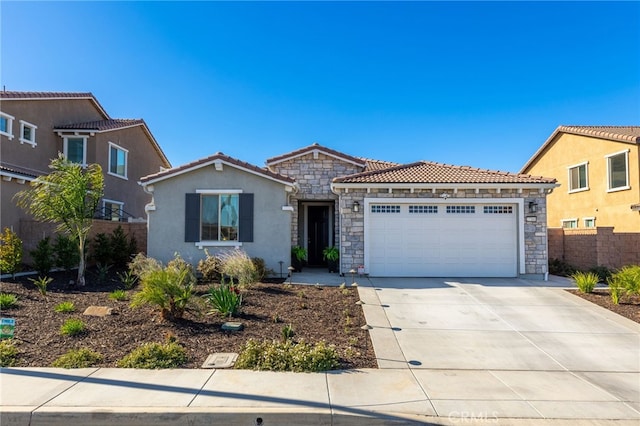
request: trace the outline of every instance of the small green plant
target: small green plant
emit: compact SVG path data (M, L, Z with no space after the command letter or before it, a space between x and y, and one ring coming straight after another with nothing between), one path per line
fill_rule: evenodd
M110 268L111 270L111 265L107 264L102 264L98 263L100 264L96 264L96 269L99 283L104 284L106 283L109 273Z
M304 248L300 246L293 246L291 250L292 255L293 259L298 260L296 261L302 262L306 260L307 258L307 250Z
M46 296L47 292L47 288L49 284L53 281L53 278L44 276L46 277L39 276L37 279L29 278L29 282L30 280L36 287L39 291L41 295Z
M611 277L612 273L610 269L605 266L596 266L589 269L589 272L595 273L598 277L599 278L599 282L607 282L607 280Z
M86 368L95 366L103 361L103 355L88 348L81 348L79 349L74 349L70 350L58 358L52 363L52 367L61 368Z
M85 324L82 320L75 318L68 319L61 327L60 331L62 335L67 336L77 336L85 332Z
M57 266L69 271L76 266L78 266L80 259L79 251L77 242L73 239L65 235L58 234L53 248L56 255L56 258L55 262Z
M640 295L640 266L636 265L625 266L609 278L608 283L610 290L613 303L618 304L622 296Z
M617 286L615 282L609 282L608 285L609 285L610 295L612 302L616 305L618 305L620 300L621 294L623 289L622 288Z
M185 349L175 341L169 341L165 344L155 343L146 343L136 349L117 362L117 366L121 368L161 369L174 368L178 368L184 365L187 361L187 354Z
M272 321L273 323L277 323L281 322L281 320L280 316L276 313L275 312L272 316Z
M16 366L19 352L15 344L12 340L2 339L4 340L0 340L0 367L12 367Z
M175 262L164 267L158 262L152 262L144 261L145 266L140 273L141 290L133 295L131 306L135 308L144 305L154 305L160 308L162 319L172 320L182 318L187 310L198 311L198 307L192 300L196 280L190 265L185 262Z
M111 235L109 241L110 247L112 251L112 260L114 265L119 268L124 267L137 250L135 239L127 236L122 227L118 225Z
M65 302L61 302L55 306L54 311L58 313L70 313L75 312L76 308L74 302L70 301L63 301Z
M235 369L247 369L277 371L310 372L317 372L335 369L339 367L339 359L335 347L328 345L324 342L318 342L314 346L303 341L295 343L291 340L280 342L274 341L270 342L266 341L260 342L250 339L245 344L241 350L235 365Z
M571 276L574 280L579 290L584 293L592 293L599 280L599 278L597 274L590 272L576 272Z
M9 293L0 293L0 310L10 309L16 307L18 304L18 298L16 295Z
M283 341L287 341L293 337L295 333L293 328L291 324L286 324L288 325L283 326L281 332Z
M207 282L221 282L221 270L222 262L219 257L210 255L210 253L205 248L205 258L198 261L197 270L202 276L202 279Z
M126 291L121 289L117 289L109 293L109 299L116 301L126 301L128 298Z
M232 282L236 283L243 288L248 288L257 282L257 273L255 265L249 256L244 251L237 249L236 249L220 253L221 265L221 271L222 275L230 278Z
M5 227L3 232L0 236L0 273L8 273L15 277L15 273L19 271L22 261L23 247L21 239L10 228Z
M123 272L119 272L117 275L120 280L123 284L125 288L125 289L129 290L133 288L137 282L138 281L138 277L130 271L125 271Z
M91 242L92 252L92 258L97 264L108 265L112 264L114 255L110 240L108 235L104 233L97 233L94 237Z
M273 271L267 268L264 259L257 257L251 258L251 260L254 266L255 272L255 280L260 283L267 275L275 273Z
M49 235L38 242L35 250L30 251L30 254L33 260L35 271L41 276L46 276L50 272L53 267L55 262L54 257L55 253Z
M242 296L238 289L223 283L220 286L212 286L204 297L211 307L209 314L219 314L225 317L231 317L237 314L240 309L242 302Z
M138 253L131 261L128 265L129 272L140 279L145 274L160 270L164 267L159 261L153 258L145 256L143 253Z
M323 249L323 260L330 261L337 261L339 258L339 250L338 248L334 246L330 246Z

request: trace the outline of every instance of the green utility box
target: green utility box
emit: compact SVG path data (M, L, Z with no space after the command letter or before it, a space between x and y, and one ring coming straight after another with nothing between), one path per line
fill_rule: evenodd
M7 338L13 338L14 336L15 323L15 319L11 318L0 318L0 339Z

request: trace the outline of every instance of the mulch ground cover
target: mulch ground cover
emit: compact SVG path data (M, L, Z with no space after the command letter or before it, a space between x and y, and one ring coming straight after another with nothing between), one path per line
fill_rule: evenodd
M238 332L221 331L221 326L228 318L212 315L186 313L184 319L173 321L162 320L158 311L149 306L132 309L127 301L116 301L109 298L110 291L124 288L114 271L101 283L95 271L89 270L87 274L87 285L83 288L69 288L68 282L76 276L62 272L52 273L53 282L49 284L46 296L40 294L34 284L25 277L3 280L0 284L0 292L14 294L19 298L17 307L2 311L2 317L14 318L16 322L14 339L19 350L18 367L49 367L55 359L72 349L86 347L101 353L104 358L99 367L115 367L118 360L145 342L164 342L173 337L186 348L189 360L183 368L200 368L208 355L219 352L238 352L247 340L282 340L283 327L290 325L294 330L293 340L314 343L322 341L335 346L340 357L340 369L377 368L374 351L367 331L360 329L366 324L362 308L355 303L359 300L357 288L348 286L344 288L315 286L291 285L284 283L259 283L243 291L243 302L240 314L231 320L243 323L244 329ZM60 327L68 318L80 318L86 323L86 331L78 337L61 336ZM88 306L103 306L113 308L112 315L100 317L82 315ZM57 313L54 309L60 302L73 302L77 310L72 313ZM197 283L196 297L203 296L212 283ZM138 289L126 290L129 298Z
M593 303L634 321L640 323L640 296L626 296L622 297L619 304L614 304L611 300L610 294L608 289L594 289L593 293L583 293L577 290L567 290L567 291Z

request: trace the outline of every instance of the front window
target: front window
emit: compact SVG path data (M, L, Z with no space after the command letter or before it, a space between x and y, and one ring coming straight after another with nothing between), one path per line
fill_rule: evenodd
M595 228L595 218L593 217L589 218L585 218L583 219L585 228Z
M589 189L588 187L587 163L583 163L569 168L569 192L575 192Z
M629 188L628 173L628 150L623 152L614 154L607 156L608 182L608 187L610 191L627 189Z
M109 143L109 174L110 174L125 178L127 177L127 163L128 151L112 143Z
M119 221L123 218L123 207L124 203L110 200L104 200L103 202L104 220Z
M64 137L64 154L67 159L71 162L83 165L86 165L86 153L87 137Z
M9 115L5 113L0 112L0 134L6 136L10 139L13 139L13 128L12 130L13 125L14 117Z
M563 228L568 229L577 228L578 226L578 220L576 219L565 219L561 221L562 227Z
M21 128L20 133L20 137L19 139L21 143L26 143L32 145L34 148L36 145L36 132L37 126L27 122L20 120Z
M203 194L201 202L201 241L238 241L238 228L239 194Z

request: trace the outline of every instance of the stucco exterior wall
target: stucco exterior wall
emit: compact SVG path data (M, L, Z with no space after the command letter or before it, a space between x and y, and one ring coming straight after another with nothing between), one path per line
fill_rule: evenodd
M279 273L281 260L285 274L290 263L290 245L291 212L282 209L287 203L287 193L283 184L235 168L225 164L222 171L216 171L214 166L206 166L194 171L175 176L153 184L153 203L156 209L148 213L148 242L147 247L148 255L164 262L171 260L176 252L184 259L195 265L206 256L205 251L192 242L185 242L185 193L195 193L197 189L241 190L246 193L254 193L254 241L239 243L239 247L252 257L259 257L264 259L267 267ZM233 249L233 247L206 247L211 255L223 250Z
M520 275L529 275L533 277L542 278L548 271L548 257L545 206L546 201L544 193L540 193L537 189L529 191L503 190L482 189L477 192L473 190L459 190L454 195L450 189L446 191L455 199L461 199L468 198L493 200L507 198L522 198L524 206L528 206L529 202L533 201L538 205L536 214L525 212L524 235L518 237L524 239L524 259L525 271ZM365 198L371 199L380 198L410 198L426 200L433 199L439 199L443 191L439 190L434 193L430 189L426 190L415 189L413 192L409 190L393 190L391 194L385 189L372 189L368 192L364 189L349 189L349 193L341 192L339 204L342 215L340 240L341 254L340 258L342 271L348 271L364 264L364 252L365 248L364 235L364 208L355 213L352 208L354 202L358 201L363 207Z
M562 219L578 219L578 228L584 228L584 218L596 218L596 226L615 227L616 232L640 232L640 213L631 210L630 205L640 203L640 179L638 145L606 140L592 137L562 133L541 154L536 162L528 168L527 173L556 178L561 186L548 196L548 224L550 228L561 227ZM608 192L607 167L607 155L629 150L629 177L630 189ZM588 161L588 190L584 191L569 193L569 168Z
M268 168L274 172L295 179L299 187L299 191L291 196L291 204L294 208L292 217L291 240L291 246L300 245L304 247L302 224L298 201L332 201L336 204L334 208L334 232L336 241L340 241L339 212L337 205L338 196L331 191L331 183L334 178L361 172L363 167L322 153L310 153L281 162Z

